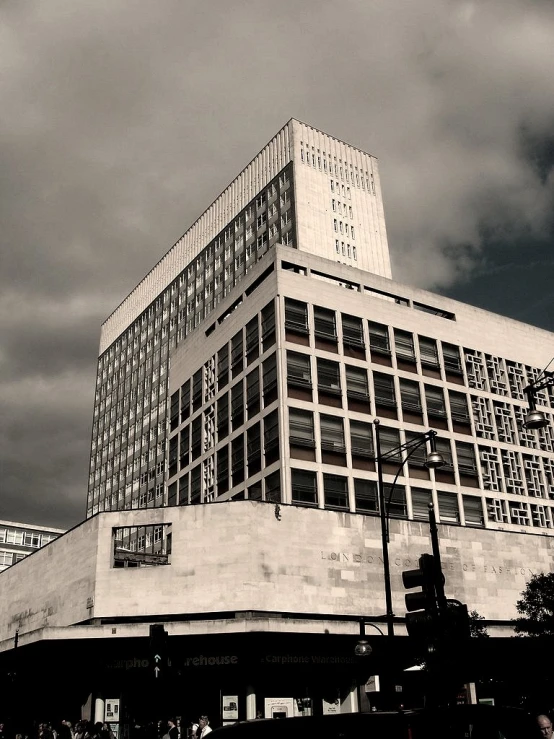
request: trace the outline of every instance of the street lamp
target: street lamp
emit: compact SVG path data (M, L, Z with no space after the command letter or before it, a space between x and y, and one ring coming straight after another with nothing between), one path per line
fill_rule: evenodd
M357 643L354 651L356 656L361 657L365 657L370 656L373 650L369 642L365 639L366 633L366 625L376 629L381 636L385 636L380 627L373 623L368 622L363 618L361 618L359 623L360 629L360 638Z
M550 372L545 369L538 378L525 387L523 391L527 397L529 405L529 412L527 413L523 424L526 429L533 430L546 428L550 423L544 413L536 409L536 399L538 392L549 387L554 387L554 372Z
M388 525L389 515L385 500L382 466L384 462L402 452L407 452L398 469L390 490L389 503L398 478L405 464L415 452L419 448L425 444L429 443L429 451L424 463L427 468L434 469L445 465L445 460L436 448L436 431L430 430L407 442L393 449L389 450L383 454L381 449L380 428L380 421L375 419L374 424L376 432L376 452L377 482L381 530L385 592L387 636L394 637L394 615L392 605L392 596L390 576L389 549L389 529Z

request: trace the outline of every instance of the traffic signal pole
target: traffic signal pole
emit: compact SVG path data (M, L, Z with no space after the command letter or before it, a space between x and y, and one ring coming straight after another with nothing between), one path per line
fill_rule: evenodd
M429 502L429 520L430 534L435 571L435 588L437 600L437 606L440 617L445 615L447 611L447 602L444 590L444 581L441 562L437 523L433 503Z

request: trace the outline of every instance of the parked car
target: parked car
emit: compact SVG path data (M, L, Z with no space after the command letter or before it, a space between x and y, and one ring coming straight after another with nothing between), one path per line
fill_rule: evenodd
M331 739L540 739L540 734L531 716L522 710L483 705L463 706L439 709L425 709L395 712L352 713L278 719L259 719L241 722L216 729L213 734L213 739Z

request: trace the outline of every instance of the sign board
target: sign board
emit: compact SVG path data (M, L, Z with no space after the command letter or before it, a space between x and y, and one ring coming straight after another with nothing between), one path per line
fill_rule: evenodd
M119 722L120 701L119 697L115 699L106 699L105 706L105 721L110 722Z
M337 714L341 713L341 709L340 698L337 693L337 697L333 700L322 699L322 703L323 715L330 715Z
M238 721L238 695L232 696L222 696L222 721Z
M283 718L292 717L294 714L294 700L291 696L290 698L265 698L264 704L265 714L265 718Z

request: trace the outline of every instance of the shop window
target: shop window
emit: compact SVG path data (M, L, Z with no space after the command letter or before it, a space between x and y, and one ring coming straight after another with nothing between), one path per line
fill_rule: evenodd
M354 485L355 507L357 513L367 513L372 514L378 512L379 508L376 482L370 480L358 479L354 479Z
M324 495L325 507L329 508L349 510L348 489L348 481L346 477L328 474L323 474Z
M310 505L317 505L318 501L317 494L317 477L315 472L293 468L291 471L291 498L293 504Z

